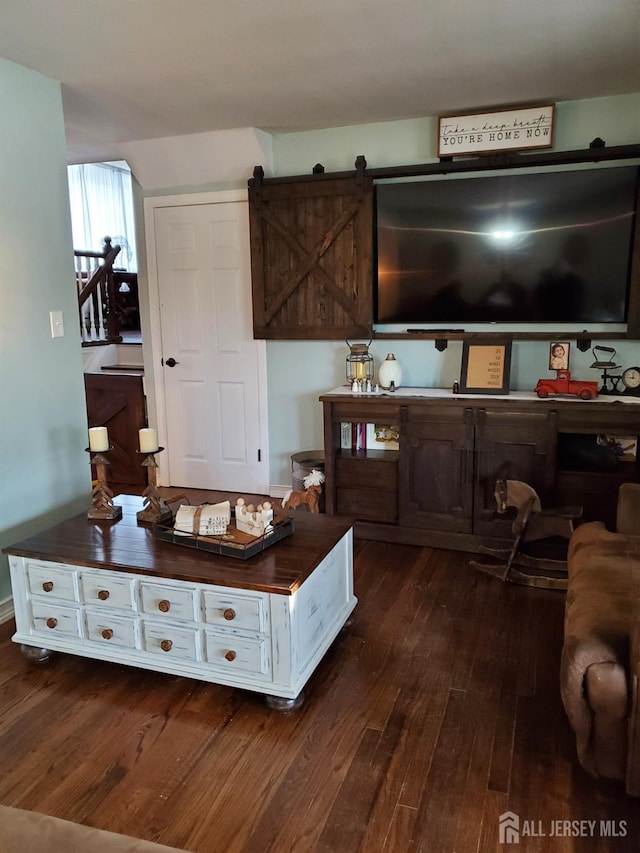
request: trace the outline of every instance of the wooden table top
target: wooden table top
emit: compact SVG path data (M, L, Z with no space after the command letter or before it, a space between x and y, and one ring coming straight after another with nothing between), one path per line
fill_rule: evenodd
M138 524L136 513L143 508L143 498L125 494L115 497L113 502L123 507L123 518L114 522L88 520L85 513L78 515L4 549L7 554L92 568L101 568L160 577L289 595L295 591L352 526L352 520L301 511L288 513L294 521L294 533L246 560L196 550L155 539L151 526Z

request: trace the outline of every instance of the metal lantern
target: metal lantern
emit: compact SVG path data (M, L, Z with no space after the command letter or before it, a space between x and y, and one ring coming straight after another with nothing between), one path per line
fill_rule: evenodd
M346 376L348 384L352 384L354 380L366 382L368 380L372 382L374 377L374 370L373 357L368 350L371 343L372 338L370 334L368 343L351 343L347 340L350 351L346 359Z

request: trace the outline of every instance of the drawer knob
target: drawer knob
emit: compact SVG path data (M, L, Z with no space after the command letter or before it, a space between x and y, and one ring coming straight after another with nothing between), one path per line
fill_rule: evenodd
M53 617L51 617L46 620L46 624L48 628L53 629L57 626L57 619Z
M223 616L225 620L230 621L234 620L236 617L236 612L231 608L226 608L223 612Z
M225 656L226 660L231 661L235 660L236 656L237 656L235 651L231 650L230 650L226 652Z
M110 640L113 636L113 630L111 629L104 629L101 633L102 637L106 640Z
M170 602L164 599L159 601L158 605L158 609L162 612L167 613L170 609Z
M45 592L49 592L53 590L54 586L54 582L49 581L42 583L42 587Z
M103 601L107 600L109 598L110 594L108 590L99 590L98 594L98 598Z
M166 652L170 651L172 647L172 642L171 640L165 639L165 640L161 641L160 645L162 650Z

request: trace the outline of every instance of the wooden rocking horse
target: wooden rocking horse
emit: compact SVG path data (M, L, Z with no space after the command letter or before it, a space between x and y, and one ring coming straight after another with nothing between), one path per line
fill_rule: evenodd
M286 494L282 501L282 508L293 509L306 505L311 513L319 513L318 505L322 487L318 485L311 485L308 489L302 490L292 490Z
M521 481L501 479L496 481L495 496L498 514L505 514L511 506L517 510L512 526L513 542L510 548L495 548L481 545L481 552L494 556L499 562L491 564L472 560L470 565L494 576L532 586L559 589L567 589L567 576L566 553L568 542L574 529L574 521L582 516L582 507L566 507L561 509L543 510L537 493L530 485Z
M303 480L304 489L300 490L291 490L282 498L282 508L294 509L300 506L306 506L311 513L319 513L319 504L322 491L322 485L325 480L324 474L315 467Z

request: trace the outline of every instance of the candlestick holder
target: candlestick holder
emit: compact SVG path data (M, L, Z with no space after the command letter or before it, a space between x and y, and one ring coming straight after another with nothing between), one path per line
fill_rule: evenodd
M142 462L142 466L147 468L147 487L142 494L145 501L143 509L136 514L139 522L154 524L168 521L173 517L173 513L157 492L157 463L154 455L163 451L163 446L154 451L135 451L145 457Z
M110 445L107 451L94 451L89 448L84 448L90 455L90 464L96 467L96 484L91 491L92 507L87 514L88 518L94 520L114 521L122 518L122 507L113 503L113 494L107 485L106 468L111 463L106 455L114 448Z

